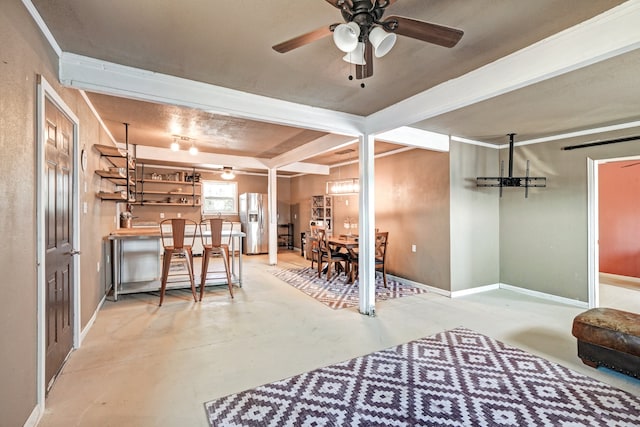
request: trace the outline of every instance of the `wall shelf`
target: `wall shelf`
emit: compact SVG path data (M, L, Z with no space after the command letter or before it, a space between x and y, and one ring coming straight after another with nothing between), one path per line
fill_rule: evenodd
M114 146L95 144L93 146L103 158L109 162L109 170L96 170L95 173L103 179L115 185L116 189L112 192L108 191L99 191L97 195L101 200L123 202L131 202L135 201L135 160L126 152L124 152ZM118 187L125 187L125 190L118 190ZM119 169L117 172L111 169Z
M194 180L187 181L186 176L195 176L195 169L191 168L175 168L155 167L155 165L146 165L140 161L138 168L138 176L136 190L136 205L147 206L168 206L201 207L202 184Z

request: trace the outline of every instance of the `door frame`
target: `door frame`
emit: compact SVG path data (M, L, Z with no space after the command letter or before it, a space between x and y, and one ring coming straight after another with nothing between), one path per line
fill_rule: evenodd
M44 148L45 140L45 99L48 99L68 117L73 124L73 136L72 159L73 170L72 179L72 224L73 236L72 247L76 250L80 250L80 238L79 215L80 211L79 182L79 119L42 75L37 75L36 126L36 225L37 289L37 366L36 370L37 392L37 404L40 410L40 415L44 413L45 398L47 385L45 379L46 341L46 332L45 251L45 214L44 210L45 166L45 152ZM79 287L80 269L80 256L74 260L72 275L73 299L72 303L73 313L73 349L80 347L80 291Z
M640 155L601 159L594 159L587 157L588 224L588 307L591 308L599 307L600 303L599 284L599 165L612 162L628 161L633 160L640 160Z

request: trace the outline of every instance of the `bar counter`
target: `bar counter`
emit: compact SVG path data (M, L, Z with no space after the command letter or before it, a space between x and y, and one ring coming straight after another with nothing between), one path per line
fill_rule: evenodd
M133 293L159 291L161 284L161 273L163 250L159 226L144 226L146 227L123 228L112 231L106 238L111 242L111 247L113 260L112 265L112 287L114 300L117 301L118 295ZM245 233L235 230L231 233L227 230L222 230L223 240L230 235L231 269L232 283L238 286L242 287L242 243ZM171 281L171 276L166 289L187 288L191 286L187 277L175 281ZM220 278L208 279L207 286L226 283L226 277L220 274ZM193 237L193 231L186 230L186 237ZM198 232L194 241L200 245L200 236ZM196 281L196 286L199 286L199 274L194 274Z

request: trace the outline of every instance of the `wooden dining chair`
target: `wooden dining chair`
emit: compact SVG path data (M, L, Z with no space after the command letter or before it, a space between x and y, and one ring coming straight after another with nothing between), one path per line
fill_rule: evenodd
M319 226L310 226L310 235L308 239L310 248L311 268L314 269L314 263L320 263L320 258L319 254L320 252L318 240L318 234Z
M349 261L347 253L339 252L334 250L329 246L325 229L318 229L318 242L319 252L318 273L318 277L321 277L323 266L323 261L327 263L326 277L329 281L331 277L332 265L341 266L347 275L350 268L348 264Z
M207 278L210 259L215 257L222 258L226 275L227 283L231 298L234 298L230 267L230 250L229 248L233 230L233 223L229 221L225 221L221 218L212 218L201 222L200 227L200 238L202 239L203 251L203 256L200 289L200 301L202 301ZM229 239L223 242L222 235L222 231L225 224L229 225Z
M388 232L376 232L375 253L375 267L376 271L381 271L383 276L383 282L385 288L387 287L386 268L386 252L388 244Z
M187 270L191 286L194 301L197 301L195 287L193 268L193 259L192 248L195 241L195 232L197 225L194 221L183 218L174 218L161 221L160 225L161 237L163 248L163 267L161 281L160 299L159 306L162 305L170 272L171 263L175 260L184 262ZM193 226L194 232L191 236L186 236L185 231L187 225Z
M375 249L375 271L381 271L383 276L383 281L385 288L387 287L386 268L386 252L388 241L388 232L376 232ZM352 282L356 280L358 276L358 266L359 262L358 253L355 251L351 251L350 258L351 279L349 280Z

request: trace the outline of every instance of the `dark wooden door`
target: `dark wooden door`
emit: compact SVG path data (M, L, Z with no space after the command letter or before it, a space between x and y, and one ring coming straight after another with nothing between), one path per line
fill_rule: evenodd
M73 346L73 251L72 202L73 150L73 123L51 102L47 98L45 108L45 223L45 263L46 287L45 294L46 343L45 378L48 390Z

